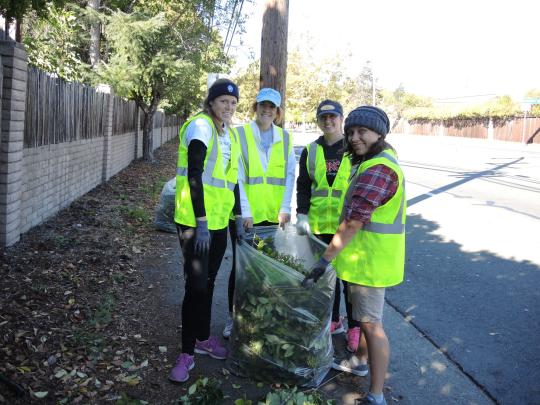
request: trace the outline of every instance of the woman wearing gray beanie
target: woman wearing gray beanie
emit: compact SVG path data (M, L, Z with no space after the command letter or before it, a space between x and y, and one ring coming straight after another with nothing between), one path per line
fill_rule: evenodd
M401 283L404 277L406 204L403 172L399 165L396 152L385 140L390 128L388 116L382 109L372 106L361 106L350 112L344 123L346 151L356 169L346 194L338 230L318 263L314 265L303 283L306 287L315 282L328 270L335 269L337 276L349 284L349 299L352 305L353 318L360 322L360 327L366 338L370 362L369 369L371 376L369 393L357 403L364 404L387 404L382 392L390 354L390 346L382 324L385 288ZM353 357L334 361L334 369L358 374L358 369L367 368L367 353L357 352Z

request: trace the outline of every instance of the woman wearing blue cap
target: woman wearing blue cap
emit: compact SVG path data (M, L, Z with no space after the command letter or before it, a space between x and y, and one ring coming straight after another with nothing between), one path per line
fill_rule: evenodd
M292 138L288 132L275 124L281 114L281 96L279 92L270 88L262 88L259 92L253 105L255 119L247 124L237 128L241 148L243 168L239 173L239 186L242 216L244 227L248 229L254 226L277 225L283 227L291 220L291 202L294 184L296 161L292 143ZM233 246L233 265L229 281L228 297L229 301L229 311L232 315L235 278L236 250ZM228 339L232 330L232 317L229 317L222 335ZM236 240L236 232L238 228L235 223L230 223L231 239Z
M369 393L356 403L383 405L387 404L382 392L390 354L390 346L382 324L385 288L399 284L403 281L405 257L405 225L406 213L405 180L394 150L385 140L390 128L388 117L384 111L374 106L361 106L350 112L345 121L345 137L347 153L356 169L348 187L341 215L339 228L318 263L313 266L310 273L303 282L306 287L317 281L329 267L331 261L339 278L348 282L353 318L360 322L360 327L366 339L370 363L369 368L371 376ZM348 372L361 367L368 368L354 355L349 359L334 363L334 368Z
M231 211L235 214L241 224L238 183L238 164L240 157L240 148L234 132L230 127L239 97L238 85L227 79L218 79L209 89L202 112L189 119L181 128L176 178L175 219L184 260L185 293L182 305L182 351L168 377L174 382L183 382L189 379L189 371L195 366L194 353L208 355L216 359L224 360L227 356L227 350L217 337L210 335L211 312L214 284L227 244L227 232ZM239 233L244 229L240 226Z
M342 205L351 172L351 166L349 156L344 156L343 143L343 111L341 103L327 99L320 102L316 112L317 124L323 135L303 149L299 162L299 173L296 184L297 200L297 221L296 226L299 234L312 234L324 243L329 244L338 226ZM330 328L331 334L344 333L344 326L340 315L341 295L341 286L343 286L348 327L347 334L347 349L353 353L357 352L360 343L365 349L365 339L361 338L360 323L352 318L352 307L348 299L348 287L346 281L337 279ZM365 376L369 371L365 368L353 371L356 375Z

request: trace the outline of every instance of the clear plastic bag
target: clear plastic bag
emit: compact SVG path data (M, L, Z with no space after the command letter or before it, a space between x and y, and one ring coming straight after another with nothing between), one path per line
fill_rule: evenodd
M231 340L231 360L237 373L260 381L306 386L318 386L331 368L333 357L330 323L336 279L335 271L327 271L313 287L308 289L301 286L304 276L325 250L325 245L313 236L298 235L294 226L289 226L284 230L271 226L254 228L253 232L247 234L247 241L237 246L237 261L234 303L234 325Z
M172 233L176 233L176 226L174 221L175 201L176 179L174 178L170 180L163 186L159 202L155 209L155 217L153 223L156 229L166 232Z

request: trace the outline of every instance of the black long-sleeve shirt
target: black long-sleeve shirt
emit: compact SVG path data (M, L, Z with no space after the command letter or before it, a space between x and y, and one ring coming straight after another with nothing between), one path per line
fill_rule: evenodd
M308 214L310 206L312 182L307 169L307 147L303 149L299 162L299 175L297 179L297 214ZM324 156L326 161L326 175L329 186L332 186L340 166L344 151L343 148L343 140L338 141L332 145L327 145L322 135L315 142L323 147Z

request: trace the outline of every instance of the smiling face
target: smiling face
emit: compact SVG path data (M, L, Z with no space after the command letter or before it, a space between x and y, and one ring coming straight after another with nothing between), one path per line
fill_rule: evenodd
M237 105L237 101L236 97L229 95L222 95L217 97L213 100L209 102L212 111L219 122L229 125L236 110Z
M263 101L258 103L257 102L256 112L256 116L255 120L258 126L265 129L269 128L276 118L277 114L277 108L272 102L268 101Z
M353 126L348 128L346 133L348 141L350 144L356 155L361 156L366 155L374 144L381 138L381 135L367 128L359 126Z
M324 135L337 136L335 137L342 135L342 126L343 118L341 115L329 114L321 114L317 119L317 123L319 127L324 134Z

